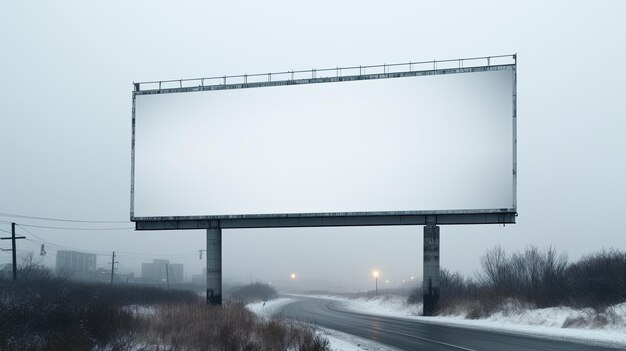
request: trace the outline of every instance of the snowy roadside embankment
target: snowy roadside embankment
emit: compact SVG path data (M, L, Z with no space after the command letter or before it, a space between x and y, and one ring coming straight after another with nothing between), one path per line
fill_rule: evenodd
M408 317L417 317L421 315L422 311L422 305L406 304L406 297L397 295L381 295L369 298L365 297L353 298L348 298L340 296L326 295L309 295L289 294L295 297L300 296L310 298L319 298L341 302L343 307L349 310L362 313L384 316L405 318Z
M292 298L278 298L264 302L263 301L247 304L245 307L249 310L254 313L259 317L265 319L269 319L273 316L279 313L284 306L296 300Z
M353 299L339 296L317 295L305 295L311 298L321 298L341 302L343 307L354 312L392 317L413 319L433 323L458 325L463 327L487 329L511 332L562 339L573 339L610 345L626 346L626 303L615 305L608 308L603 312L597 312L590 308L578 309L567 307L557 307L538 309L529 308L519 304L508 304L503 306L501 310L484 319L466 319L467 313L460 312L454 315L427 317L421 317L421 305L408 305L404 296L390 295L367 298L362 297Z
M500 330L558 338L575 339L622 346L626 346L626 302L606 308L604 312L598 312L590 308L579 309L568 307L556 307L535 309L512 303L500 307L502 308L485 319L466 319L467 313L462 313L455 315L432 317L416 317L421 319L435 322L455 324L469 327L486 328L494 330Z
M335 351L395 351L399 349L384 345L371 340L365 339L330 329L318 328L316 331L330 341L330 350Z
M591 308L585 308L579 309L568 307L532 308L516 303L508 303L500 307L499 311L494 313L484 320L512 324L532 325L572 329L599 330L610 332L614 331L626 333L626 303L616 305L608 307L602 312L597 311ZM467 318L467 313L462 313L457 316L463 318Z
M376 342L336 331L317 327L315 332L324 337L329 341L331 350L336 351L383 351L388 350L393 351L394 349ZM295 298L280 298L263 302L259 302L247 304L246 308L261 318L266 320L271 319L274 315L279 315L283 307L295 301Z

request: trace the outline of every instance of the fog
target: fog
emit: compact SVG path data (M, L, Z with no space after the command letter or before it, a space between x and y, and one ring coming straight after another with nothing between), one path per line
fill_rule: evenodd
M29 239L17 242L20 257L46 243L45 263L53 266L56 250L70 248L98 254L98 266L106 266L112 250L118 252L119 271L139 271L141 263L158 257L185 264L185 276L200 272L203 265L197 254L205 245L204 231L134 232L130 227L130 181L131 95L133 82L264 72L482 56L517 53L518 133L518 212L517 225L442 226L441 231L441 266L470 275L478 268L481 254L496 243L511 251L533 244L543 248L553 245L575 258L600 248L626 249L626 232L619 220L626 211L626 145L623 100L625 73L620 68L626 58L624 44L626 3L618 1L554 2L400 2L370 3L356 2L203 2L119 1L103 3L70 2L5 2L0 7L0 178L0 234L5 237L12 221L19 223L18 232ZM381 271L381 279L394 288L422 273L422 226L393 227L245 229L223 231L223 265L225 282L271 281L279 287L355 291L373 289L372 269ZM47 221L12 216L8 214L87 220L113 221L122 223L84 223ZM102 230L55 229L29 226L108 229ZM10 252L0 252L0 263L10 262ZM5 239L0 248L10 247Z

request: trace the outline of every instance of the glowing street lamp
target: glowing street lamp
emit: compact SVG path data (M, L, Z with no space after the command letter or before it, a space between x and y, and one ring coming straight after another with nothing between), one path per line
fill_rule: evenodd
M376 285L374 286L376 286L375 293L377 296L378 286L378 282L379 272L377 271L373 271L373 275L375 278Z

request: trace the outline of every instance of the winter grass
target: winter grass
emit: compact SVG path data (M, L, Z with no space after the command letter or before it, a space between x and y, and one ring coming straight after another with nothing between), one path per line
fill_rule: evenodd
M288 323L278 318L264 320L258 318L241 304L228 303L223 306L209 306L201 296L189 291L166 290L152 287L81 283L60 278L42 269L41 274L22 275L19 281L0 280L0 350L171 350L175 349L230 350L247 350L251 351L280 350L328 351L328 341L308 326Z

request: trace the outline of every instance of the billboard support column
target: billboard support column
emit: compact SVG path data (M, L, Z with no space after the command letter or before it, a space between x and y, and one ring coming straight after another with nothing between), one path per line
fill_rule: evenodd
M213 305L222 305L222 232L221 228L209 228L207 231L206 265L207 283L207 303Z
M423 316L433 316L435 311L436 304L439 298L440 278L440 250L439 245L440 239L440 230L439 226L432 224L427 224L424 228L423 269L423 281L422 285L423 291Z

